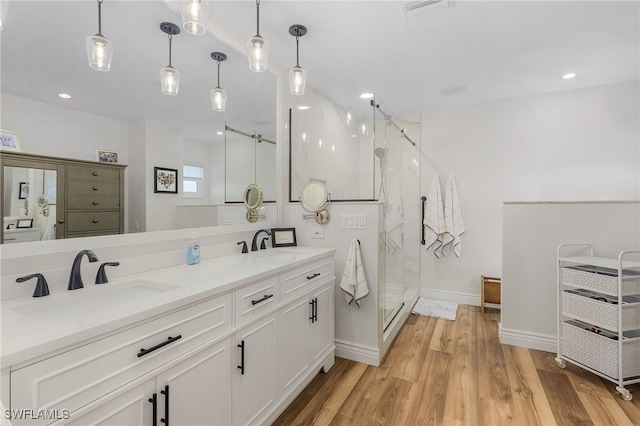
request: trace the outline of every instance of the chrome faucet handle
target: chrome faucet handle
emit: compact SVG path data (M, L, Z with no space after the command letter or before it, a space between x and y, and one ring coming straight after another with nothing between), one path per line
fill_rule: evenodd
M246 241L241 241L236 244L238 245L242 244L242 253L248 253L248 249Z
M102 264L101 264L98 270L96 277L95 284L101 284L108 283L108 280L105 269L106 266L119 266L121 262L106 262Z
M37 278L37 283L32 297L41 297L46 296L50 294L47 282L43 274L39 273L35 273L27 276L17 278L16 282L20 283L25 282L33 278Z

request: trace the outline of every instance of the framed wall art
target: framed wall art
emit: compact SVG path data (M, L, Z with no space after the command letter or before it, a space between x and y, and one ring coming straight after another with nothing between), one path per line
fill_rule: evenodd
M18 135L15 133L3 130L0 130L0 150L22 152L22 148L19 139Z
M154 193L168 193L177 194L178 190L178 173L177 169L173 169L158 167L154 167Z
M297 246L296 233L295 228L271 228L272 238L272 247L278 247Z
M98 162L113 163L119 163L119 151L97 149L96 152L96 159Z

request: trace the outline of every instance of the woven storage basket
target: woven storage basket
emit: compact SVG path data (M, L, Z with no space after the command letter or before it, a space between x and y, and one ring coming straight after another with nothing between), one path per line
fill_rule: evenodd
M562 284L570 286L583 288L609 295L617 296L618 290L618 277L610 276L564 267L561 268L562 280ZM627 278L623 279L622 288L623 295L630 295L640 293L640 276L632 278Z
M563 314L594 325L614 332L618 332L618 305L613 304L589 298L584 296L563 292L562 297L562 306ZM637 303L632 305L623 305L622 312L622 327L623 331L640 329L640 308Z
M597 334L567 323L562 322L562 343L563 355L588 367L618 381L618 341ZM623 365L622 372L624 378L640 376L640 338L623 341Z

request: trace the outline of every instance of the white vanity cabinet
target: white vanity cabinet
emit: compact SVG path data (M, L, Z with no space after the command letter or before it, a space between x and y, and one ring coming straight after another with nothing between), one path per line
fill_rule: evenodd
M12 365L10 369L10 408L45 413L37 419L12 418L13 425L154 425L250 425L271 423L286 406L321 369L328 370L334 363L333 287L335 280L333 257L330 250L308 261L300 262L290 268L282 267L272 275L264 272L254 278L250 275L240 283L228 286L217 294L182 306L176 303L173 310L114 330L89 340L74 342L71 346Z

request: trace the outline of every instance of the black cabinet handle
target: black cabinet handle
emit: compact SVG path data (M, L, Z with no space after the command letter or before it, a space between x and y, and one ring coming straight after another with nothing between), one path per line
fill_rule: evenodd
M314 307L315 305L314 300L311 300L309 303L310 306L311 304L311 316L309 318L313 324L315 322L314 311Z
M139 354L138 352L137 356L140 357L144 356L160 348L178 340L182 338L182 337L183 336L179 335L175 337L173 337L169 336L166 341L159 344L151 348L147 349L141 348Z
M252 305L255 305L260 303L264 301L273 297L275 295L271 294L267 294L269 295L264 295L264 297L258 300L253 300L251 301Z
M239 368L241 372L241 375L244 375L245 361L245 343L243 339L240 344L236 345L240 348L241 348L241 364L236 368Z
M309 280L312 280L310 279L316 278L316 277L321 275L321 273L317 273L313 274L312 276L309 276L305 277Z
M154 393L151 399L150 397L148 401L152 403L153 410L152 415L152 424L153 426L157 426L157 393Z
M317 317L318 308L317 310L318 304L318 299L316 298L315 297L313 301L314 303L314 312L313 314L314 318L314 322L317 322L318 320L318 315Z
M167 426L169 426L169 385L165 385L165 389L160 392L165 395L165 417L160 420L163 423Z

